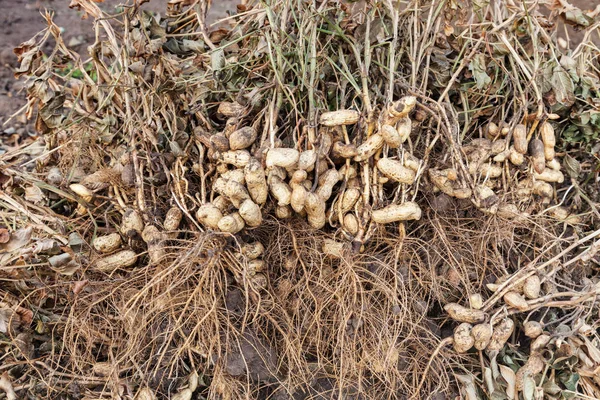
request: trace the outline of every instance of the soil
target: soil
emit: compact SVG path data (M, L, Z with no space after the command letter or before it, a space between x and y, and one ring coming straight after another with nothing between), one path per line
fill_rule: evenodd
M23 92L23 83L14 79L13 70L17 63L17 58L13 52L13 48L32 37L44 27L45 22L43 18L44 9L55 13L54 21L65 30L66 43L81 54L85 52L87 46L93 42L92 21L82 19L83 13L69 8L70 0L0 0L0 154L3 148L16 145L16 141L21 140L28 135L35 135L31 125L26 123L22 115L7 122L11 116L25 105L25 96ZM209 22L227 16L227 11L234 10L238 0L215 0L208 14ZM156 12L164 12L166 0L152 0L142 6ZM100 5L108 11L114 6L121 3L114 0L107 0Z

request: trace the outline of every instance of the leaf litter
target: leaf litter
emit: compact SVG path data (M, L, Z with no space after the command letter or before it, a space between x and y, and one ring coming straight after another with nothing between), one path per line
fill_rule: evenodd
M96 39L85 56L70 51L49 12L44 15L48 27L15 50L21 64L15 74L25 80L29 102L25 113L42 136L34 146L12 149L0 156L2 180L0 242L3 356L2 388L8 397L53 397L65 392L71 398L290 399L319 398L563 398L600 396L598 319L598 201L599 65L597 16L562 1L550 5L451 1L400 2L292 1L245 2L217 26L205 25L209 2L170 0L163 15L150 14L139 3L125 4L115 15L102 11L94 1L73 0L70 6L95 19ZM559 46L556 36L559 19L585 30L583 43Z

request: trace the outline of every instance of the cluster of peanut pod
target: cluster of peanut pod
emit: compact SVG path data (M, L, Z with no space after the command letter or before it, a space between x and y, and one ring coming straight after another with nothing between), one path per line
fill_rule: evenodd
M195 217L205 228L234 234L246 229L261 226L264 210L274 209L275 216L280 219L301 216L315 229L321 229L327 224L341 228L349 239L365 240L373 225L420 219L421 211L416 202L399 200L397 194L392 201L384 194L383 185L389 183L395 188L410 186L416 181L421 162L401 147L411 134L412 122L408 115L416 106L416 98L409 96L397 101L381 113L376 123L359 125L360 113L352 110L341 110L320 114L318 128L306 134L305 147L298 144L286 148L279 139L259 140L256 128L249 126L239 127L241 107L238 103L220 103L218 114L228 118L225 130L213 135L201 133L198 140L208 149L208 157L217 163L215 173L211 179L209 200L200 205ZM388 157L383 155L383 148L388 152L396 151L398 155Z
M495 122L490 122L484 129L485 137L474 139L469 143L462 146L461 150L466 157L467 173L473 178L475 194L467 182L459 180L459 174L456 168L436 169L429 169L428 175L435 189L455 198L464 199L474 198L478 207L482 210L508 218L513 218L523 215L519 210L518 202L531 199L534 194L541 197L546 204L554 195L554 184L561 184L564 180L561 165L555 154L555 132L550 122L545 121L540 124L531 124L530 130L525 124L518 124L511 129L507 126L500 128ZM517 188L513 191L515 202L502 202L496 192L508 193L507 188ZM549 114L549 118L556 117ZM517 181L511 181L516 177Z

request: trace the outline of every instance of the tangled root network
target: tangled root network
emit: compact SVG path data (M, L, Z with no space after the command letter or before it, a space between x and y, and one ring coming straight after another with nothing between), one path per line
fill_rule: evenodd
M21 63L15 74L25 80L29 102L24 113L34 122L40 138L32 145L0 155L0 201L4 223L0 227L0 275L5 283L0 304L0 334L4 336L0 386L8 398L129 399L452 399L600 398L599 277L598 160L600 66L598 10L583 11L563 1L533 2L281 0L243 1L230 16L210 26L205 19L210 0L169 0L164 14L151 14L136 0L111 9L95 0L73 0L71 5L93 20L96 40L82 56L68 49L49 12L45 30L15 49ZM581 43L564 39L574 29L581 31Z

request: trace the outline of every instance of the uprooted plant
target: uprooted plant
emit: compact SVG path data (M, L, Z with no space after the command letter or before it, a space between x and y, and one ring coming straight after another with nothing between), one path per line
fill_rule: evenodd
M598 396L599 339L594 325L598 311L598 199L588 189L598 178L598 162L583 157L564 136L592 143L600 130L598 34L595 12L584 13L564 2L550 4L501 2L478 5L469 2L317 1L273 0L240 5L237 12L212 30L205 22L207 2L170 0L164 17L148 14L135 2L110 15L88 0L73 0L73 4L95 19L96 42L89 47L89 61L68 49L49 13L46 30L17 49L21 63L16 75L27 77L28 108L46 147L9 153L2 159L3 204L10 213L20 213L0 250L6 273L16 282L36 282L13 289L5 301L11 322L5 330L15 344L35 319L37 334L56 339L56 346L26 351L14 344L11 378L33 377L29 393L63 391L116 398L239 398L309 398L318 394L333 398L420 398L461 393L467 398L561 398L573 393ZM586 31L583 42L573 49L559 46L558 28L564 21Z

